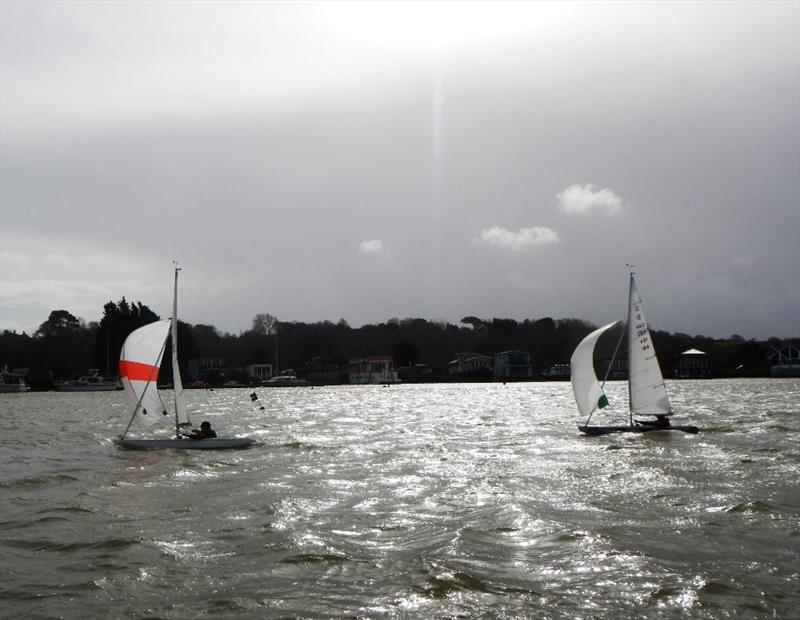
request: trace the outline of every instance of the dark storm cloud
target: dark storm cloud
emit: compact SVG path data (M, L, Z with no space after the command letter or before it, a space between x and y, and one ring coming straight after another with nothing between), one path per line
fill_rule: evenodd
M352 325L406 315L457 320L467 314L516 317L576 316L600 323L624 314L625 263L637 263L651 318L659 329L714 335L778 336L800 334L800 188L798 4L786 3L601 4L555 3L468 4L254 3L2 3L2 106L2 327L31 330L54 308L66 308L89 320L98 318L103 302L126 295L167 310L172 258L185 264L183 317L234 331L247 328L256 312L270 312L285 320L347 319Z

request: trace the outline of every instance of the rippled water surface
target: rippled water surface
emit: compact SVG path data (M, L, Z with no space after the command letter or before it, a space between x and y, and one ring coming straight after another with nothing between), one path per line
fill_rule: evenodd
M209 419L220 434L247 434L259 439L256 448L234 452L124 451L110 443L128 420L123 393L37 393L0 395L0 618L235 618L352 617L375 618L672 618L796 618L800 600L800 380L674 381L668 387L681 422L701 426L701 434L664 433L586 438L579 434L569 383L367 386L259 389L265 412L252 408L248 390L189 391L188 396L194 422ZM624 383L610 385L611 403L627 401Z

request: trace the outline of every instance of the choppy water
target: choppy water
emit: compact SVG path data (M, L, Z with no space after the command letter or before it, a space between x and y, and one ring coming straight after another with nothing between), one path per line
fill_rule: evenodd
M569 383L552 383L260 389L264 413L251 408L248 389L188 392L194 420L209 419L221 434L250 434L260 439L257 448L232 452L136 452L117 449L110 441L125 426L127 406L122 393L39 393L0 395L2 431L0 463L0 611L2 618L456 618L796 618L800 600L800 381L792 380L672 382L668 389L683 422L702 426L700 435L672 433L592 438L579 436ZM624 385L612 384L610 399L625 402Z

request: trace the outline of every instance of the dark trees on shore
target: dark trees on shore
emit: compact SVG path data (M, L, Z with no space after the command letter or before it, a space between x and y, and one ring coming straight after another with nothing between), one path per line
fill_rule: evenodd
M128 303L124 297L116 303L110 301L104 305L104 313L97 329L94 344L95 366L108 375L115 375L118 365L121 347L128 335L137 328L160 319L160 317L149 308L140 302Z
M275 363L278 345L280 370L290 368L302 372L303 365L313 358L321 358L346 370L349 359L366 355L394 355L396 366L428 365L437 377L446 377L448 362L462 351L491 356L502 351L515 349L531 352L535 375L555 364L566 364L578 342L596 326L574 317L558 320L548 317L520 322L513 319L465 317L459 325L417 318L391 319L384 323L351 328L346 321L309 323L280 321L266 313L254 317L252 328L237 335L222 333L211 325L178 323L180 360L184 371L188 359L198 357L223 358L229 370L242 369L252 363ZM30 369L30 382L42 386L54 378L71 378L94 368L115 376L122 344L129 333L140 326L159 319L158 315L140 302L130 303L123 297L119 302L107 302L101 322L88 324L65 310L55 310L32 336L6 331L0 334L0 365ZM761 343L740 338L721 340L653 330L653 339L666 377L682 352L693 347L706 351L719 375L767 375L769 368L766 358L777 339ZM597 357L610 357L621 333L618 326L598 343ZM169 343L163 359L169 360ZM797 346L798 339L789 342Z

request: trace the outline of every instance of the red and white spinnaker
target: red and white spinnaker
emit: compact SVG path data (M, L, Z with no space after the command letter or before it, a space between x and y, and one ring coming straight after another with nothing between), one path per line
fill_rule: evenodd
M167 319L151 323L137 329L128 336L123 345L120 356L119 367L120 378L125 391L132 403L136 408L134 416L149 426L169 415L159 395L157 388L158 375L167 337L173 320Z

